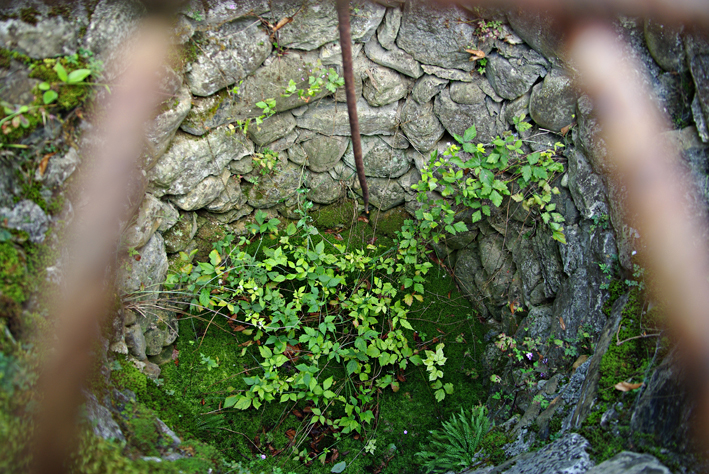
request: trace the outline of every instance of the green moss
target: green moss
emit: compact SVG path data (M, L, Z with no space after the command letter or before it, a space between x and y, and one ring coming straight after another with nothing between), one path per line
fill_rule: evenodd
M37 16L41 14L33 7L28 8L24 8L20 10L20 19L26 23L33 25L37 25L38 20Z
M144 412L132 414L135 418L129 419L127 423L129 427L128 436L129 442L139 449L144 455L158 455L156 448L159 439L159 435L154 420Z
M131 363L126 361L124 357L119 355L117 359L122 369L118 370L113 370L111 373L111 379L113 383L119 390L128 389L134 392L139 399L144 400L147 396L147 388L148 380L146 376L142 373Z
M617 383L625 381L632 382L642 382L650 368L650 363L655 355L657 341L653 338L645 338L629 339L642 334L656 332L662 320L661 311L644 314L643 294L635 287L630 293L628 301L623 309L620 327L608 349L604 355L599 369L600 375L597 397L598 401L588 416L579 432L588 439L592 446L592 458L598 463L603 462L621 451L627 449L638 450L634 440L630 436L630 417L633 410L627 409L620 412L611 429L611 425L604 427L600 425L603 414L621 400L625 406L631 405L636 391L622 392L613 388ZM628 288L621 283L612 282L610 287L612 299L616 299ZM611 302L605 306L606 315L610 315ZM656 359L662 360L662 352Z
M9 68L11 65L12 53L11 55L10 51L2 48L0 48L0 68Z
M377 233L379 233L392 238L396 236L396 232L400 231L405 221L411 219L411 216L406 211L403 206L401 206L382 213L376 211L371 213L376 223Z
M0 293L10 298L18 303L23 303L27 298L26 290L28 286L27 278L28 278L26 257L10 242L2 242L0 245Z
M480 443L480 447L484 450L487 455L487 461L493 465L498 465L503 463L507 458L507 456L502 448L507 444L512 441L507 434L503 433L499 428L493 428L483 439Z
M315 226L324 230L342 228L348 228L353 225L357 216L355 212L355 205L353 201L349 200L345 200L320 208L312 214Z
M184 442L180 447L180 452L187 457L171 462L164 461L160 463L137 460L133 460L125 455L125 448L115 441L107 441L94 435L90 430L86 430L81 436L79 449L73 454L69 472L73 474L141 474L148 472L152 474L193 474L211 472L225 472L224 465L219 453L212 448L196 441L192 440ZM27 472L26 471L4 471L2 472Z
M656 340L651 338L644 338L630 339L647 332L651 332L657 327L654 318L649 318L643 315L643 302L641 293L637 289L633 289L623 311L619 330L603 357L600 367L600 375L598 396L600 400L611 404L618 400L623 393L613 388L617 383L625 381L642 381L645 372L654 355L656 347ZM626 392L626 396L633 396L633 392ZM618 346L617 341L623 342Z
M65 20L70 21L72 20L72 11L70 6L61 4L59 5L53 5L49 10L48 15L51 19L51 17L63 17Z
M21 188L22 190L20 195L14 197L13 199L15 203L25 200L30 200L37 204L42 210L46 212L48 208L47 204L41 193L42 186L41 183L32 180L29 182L21 182Z

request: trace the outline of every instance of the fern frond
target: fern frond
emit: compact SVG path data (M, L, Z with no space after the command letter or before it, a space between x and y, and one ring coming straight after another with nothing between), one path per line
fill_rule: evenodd
M442 430L436 430L431 433L431 438L428 448L417 453L416 456L422 458L422 465L427 473L438 472L445 472L452 469L457 470L467 467L472 464L475 453L480 442L489 429L490 423L484 406L473 407L469 416L462 407L460 414L454 415L447 421L442 422Z

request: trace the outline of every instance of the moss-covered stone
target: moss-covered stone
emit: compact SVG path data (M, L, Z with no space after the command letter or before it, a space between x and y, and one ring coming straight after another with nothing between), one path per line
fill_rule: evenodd
M348 228L352 226L356 220L357 216L355 212L355 205L353 201L349 200L344 200L327 206L323 206L312 214L315 226L321 229L327 229Z
M372 212L376 227L376 232L392 238L396 236L396 232L400 231L405 221L411 219L410 214L405 210L404 206L400 206L381 213L377 211Z

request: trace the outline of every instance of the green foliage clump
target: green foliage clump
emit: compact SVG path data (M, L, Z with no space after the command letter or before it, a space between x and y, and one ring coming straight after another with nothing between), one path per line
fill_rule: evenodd
M432 441L427 449L415 454L423 460L422 464L428 473L435 472L445 472L449 470L457 471L471 466L481 441L487 432L490 422L487 416L487 409L483 406L473 407L469 415L462 407L459 414L442 423L443 430L436 430L431 433Z
M193 296L192 307L227 316L233 325L239 325L252 340L242 349L242 356L253 347L252 357L259 361L260 369L243 380L247 388L225 398L224 408L260 409L263 403L277 400L281 403L307 402L314 416L311 423L338 427L343 433L360 432L374 420L375 394L386 387L398 392L397 372L406 369L409 364L425 364L438 400L453 392L452 384L441 384L444 344L438 344L435 351L426 351L426 359L415 353L408 340L413 329L407 319L407 308L416 299L422 300L423 278L432 265L428 262L419 263L414 239L407 240L406 249L399 252L392 250L380 256L369 256L363 250L347 251L344 245L327 243L309 223L305 212L298 223L288 225L277 246L261 247L250 253L245 236L238 242L231 236L216 244L209 261L193 266L187 253L181 255L184 265L178 274L169 275L166 283L170 288L179 284ZM278 232L279 222L258 211L250 228L255 237Z
M493 140L494 149L488 154L483 144L474 145L472 141L477 134L475 126L471 126L462 136L454 134L455 139L472 158L464 162L458 155L462 148L457 145L450 145L441 158L435 150L428 165L421 168L421 181L411 187L418 191L417 200L423 204L416 214L422 232L432 235L437 243L442 234L440 229L452 235L469 230L464 221L456 221L457 211L451 204L451 200L459 209L469 208L473 210L471 224L478 222L485 216L491 216L491 206L500 207L505 196L509 196L526 210L536 209L541 219L550 229L555 240L566 244L562 223L565 219L556 210L556 204L551 203L552 194L559 194L559 189L550 185L555 173L563 171L563 164L554 161L554 156L561 143L557 143L553 150L523 154L521 150L522 141L511 134ZM523 117L514 119L520 131L528 129L531 125L521 121ZM444 199L431 199L429 192L440 192Z

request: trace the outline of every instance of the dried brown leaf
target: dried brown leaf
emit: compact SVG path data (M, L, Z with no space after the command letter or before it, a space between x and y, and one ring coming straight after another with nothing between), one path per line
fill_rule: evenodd
M616 389L620 391L625 392L639 388L645 384L641 383L635 383L623 382L619 382L613 387Z

